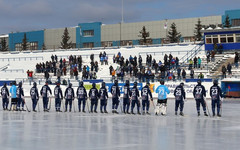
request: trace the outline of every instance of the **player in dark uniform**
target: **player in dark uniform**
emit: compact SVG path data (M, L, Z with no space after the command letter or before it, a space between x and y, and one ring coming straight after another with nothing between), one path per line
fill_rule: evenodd
M115 79L114 84L111 88L112 100L112 113L114 113L118 114L117 109L119 104L120 90L118 85L118 81L116 80Z
M131 90L131 101L132 99L131 108L131 113L134 114L135 114L133 111L133 110L135 106L136 103L137 107L137 111L139 115L141 114L140 111L140 103L138 99L139 95L139 91L137 86L137 82L134 82L134 85L132 89Z
M7 110L8 108L9 100L8 96L9 98L9 91L7 87L7 85L5 82L3 86L1 89L2 102L3 110Z
M24 100L25 102L24 97L24 92L22 86L22 82L19 82L19 84L17 90L17 100L18 98L17 107L17 111L26 111L24 108L24 102L25 104Z
M89 92L89 96L91 103L91 113L93 113L93 106L94 108L94 112L97 113L98 98L98 94L99 96L98 91L96 87L96 84L94 83L92 83L92 87Z
M206 97L206 92L205 87L201 84L201 80L198 80L197 83L198 84L195 86L193 91L193 95L196 101L196 105L198 116L200 116L200 104L202 105L204 113L205 116L209 116L208 115L206 112L206 103L204 97Z
M71 112L72 107L72 103L74 99L75 95L74 97L74 88L73 90L72 85L70 82L69 85L67 89L65 90L65 94L64 94L66 102L65 100L65 112L67 112L67 107L69 103L69 112Z
M105 86L105 82L102 82L102 86L99 90L100 105L100 109L101 113L108 113L106 109L107 105L108 96L108 92ZM103 112L102 108L103 109L104 106L104 112Z
M61 102L63 98L62 90L60 86L60 82L58 82L57 81L56 86L54 89L55 102L55 106L56 112L61 112L60 107L61 109Z
M129 112L130 102L131 92L130 87L129 80L126 80L126 82L124 86L123 102L123 111L126 115L126 113L131 114Z
M78 108L80 113L81 111L81 102L83 104L82 108L82 112L86 113L85 112L85 107L86 103L87 93L85 87L83 85L83 81L80 81L79 86L76 93L78 100Z
M177 86L174 91L175 101L175 115L177 115L177 113L179 105L180 105L180 115L183 116L184 116L183 110L184 104L184 99L186 98L186 94L183 85L184 87L184 83L179 83L181 84Z
M143 112L142 113L144 116L145 112L145 106L146 108L146 114L150 115L149 110L150 103L149 100L149 95L151 99L153 102L153 99L151 91L149 87L150 85L149 81L147 84L146 82L146 85L142 88L141 92L142 102L142 108Z
M34 112L38 112L36 110L37 103L39 99L39 95L37 85L36 81L35 83L34 81L33 86L30 90L30 94L32 101L32 108Z
M213 86L211 86L210 90L210 94L212 102L212 112L214 117L215 115L215 108L217 105L217 116L220 117L221 117L220 110L221 105L222 91L220 87L218 85L218 80L214 80L213 82Z
M46 81L44 86L42 88L40 92L41 96L42 94L43 102L43 106L44 112L48 112L49 111L48 108L49 96L53 94L52 93L52 92L49 86L48 85L48 81ZM49 94L50 92L50 95Z

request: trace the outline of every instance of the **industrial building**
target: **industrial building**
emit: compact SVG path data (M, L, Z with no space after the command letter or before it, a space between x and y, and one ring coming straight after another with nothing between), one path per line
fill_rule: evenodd
M139 22L132 23L104 24L100 22L86 23L81 23L74 27L68 27L69 36L72 43L72 48L85 48L104 47L123 46L127 46L138 45L141 38L139 33L145 25L147 31L151 35L148 37L152 39L150 44L162 44L166 42L167 33L168 33L170 25L174 22L177 27L177 31L181 33L181 37L179 42L194 42L194 37L195 27L199 18L202 25L206 26L213 25L217 26L220 25L224 25L225 19L228 14L232 26L240 26L240 9L238 10L227 10L224 15L191 18L177 19L155 21ZM7 38L8 42L8 47L10 51L22 51L22 47L21 45L25 32L27 37L28 43L28 50L41 50L44 46L47 49L57 49L61 48L62 36L65 28L59 28L57 29L45 29L37 31L10 33L7 35L2 37Z

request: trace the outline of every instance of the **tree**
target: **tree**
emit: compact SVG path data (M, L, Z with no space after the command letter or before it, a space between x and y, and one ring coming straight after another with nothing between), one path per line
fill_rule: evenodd
M68 34L68 30L69 29L65 28L62 38L61 47L63 49L67 49L71 48L72 44L72 42L68 42L70 43L67 42L70 40L69 32Z
M225 23L224 27L229 28L231 27L230 20L229 16L227 15L225 19Z
M0 49L2 51L7 51L8 49L7 43L5 38L4 37L1 41L1 42L0 46L1 44Z
M170 27L170 31L168 31L168 37L171 43L175 43L179 42L181 36L180 32L177 32L176 24L173 22Z
M22 50L27 50L28 49L28 45L27 40L26 33L24 33L24 37L22 41Z
M140 37L142 38L143 42L143 44L146 44L148 39L147 39L150 35L148 31L147 33L145 26L143 26L142 30L140 32ZM141 42L140 41L140 43L141 43Z
M196 28L195 26L195 40L197 41L201 41L202 39L202 35L201 31L202 27L200 19L199 18L197 24L195 24Z

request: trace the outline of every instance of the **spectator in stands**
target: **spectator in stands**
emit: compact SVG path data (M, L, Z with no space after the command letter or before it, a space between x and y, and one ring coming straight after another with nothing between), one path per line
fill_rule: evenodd
M179 66L179 60L177 56L175 61L176 65L176 70Z
M58 83L61 83L61 73L60 69L57 69L57 74L56 72Z
M52 61L54 61L54 56L53 53L51 57Z
M177 69L178 80L181 80L181 68L179 66Z
M198 60L198 68L201 68L201 58L199 56L197 62Z
M223 47L221 43L220 43L218 47L218 50L219 54L222 54L223 50Z
M215 51L212 51L211 54L211 61L214 62L215 62Z
M201 71L199 75L198 74L198 79L203 79L204 77L204 76Z
M104 58L105 65L108 65L108 56L106 54Z
M238 68L239 56L238 52L235 52L235 58L234 59L235 67Z
M210 51L208 50L206 55L207 57L207 63L210 62Z
M233 73L231 71L232 67L230 63L228 63L227 68L228 74L231 75Z
M182 77L184 81L186 78L186 72L184 68L182 71Z
M197 64L198 60L196 56L195 55L194 62L194 68L197 68Z
M116 71L113 69L111 73L112 75L112 83L115 79Z
M224 64L222 67L222 78L226 78L226 72L227 70Z
M47 82L49 78L49 74L47 70L45 70L44 75L44 76L46 80Z
M27 72L28 78L30 81L31 83L33 80L33 71L29 71L29 69Z
M193 67L190 71L190 78L193 79L194 79L194 72Z
M191 70L193 66L193 62L191 58L189 61L189 68L187 69Z
M91 54L90 56L91 62L94 62L94 54Z

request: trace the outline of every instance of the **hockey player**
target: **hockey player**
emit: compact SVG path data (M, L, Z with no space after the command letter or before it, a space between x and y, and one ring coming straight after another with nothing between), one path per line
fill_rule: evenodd
M123 111L125 114L127 114L125 113L130 114L129 111L130 103L131 91L129 85L130 87L129 80L126 80L126 82L124 86L123 102Z
M105 82L102 82L102 86L99 90L100 105L100 109L101 113L108 113L106 109L107 105L108 96L108 92L105 86ZM103 109L104 106L104 112L103 112L102 108Z
M38 112L36 110L37 103L39 99L39 95L37 87L37 83L35 82L34 81L33 86L30 90L30 94L32 101L32 107L34 112Z
M214 80L213 82L213 86L211 86L210 90L210 94L212 101L212 108L213 116L215 116L215 107L217 104L217 116L220 117L221 117L220 111L221 101L222 95L222 91L220 87L218 85L218 80Z
M83 103L82 112L86 113L85 112L85 106L86 102L87 94L85 87L83 85L83 81L80 81L79 86L77 90L77 93L76 93L78 100L78 108L80 113L81 111L81 103Z
M49 86L48 85L48 81L46 81L45 84L40 91L41 96L42 94L43 102L43 106L44 112L49 112L48 108L49 96L49 92L51 96L52 94L52 92Z
M137 112L140 116L141 112L140 114L140 103L138 99L139 95L139 91L137 86L137 82L134 82L134 85L132 89L131 90L131 101L132 99L131 108L131 114L135 114L133 111L133 110L135 106L136 103L137 106Z
M9 95L9 91L7 87L7 85L5 82L3 86L1 89L2 102L3 110L7 110L8 109L9 99L8 100Z
M24 96L24 92L22 86L22 82L19 82L19 84L17 90L17 100L18 98L17 107L17 111L26 111L24 108L24 101L25 103ZM22 110L21 108L22 105Z
M71 112L72 107L72 103L74 99L74 89L72 87L72 83L69 83L68 87L65 91L65 95L64 93L65 99L65 112L67 112L67 107L69 103L69 112Z
M185 96L186 94L184 88L183 89L184 83L179 83L181 84L177 86L174 91L175 101L175 115L177 115L177 113L179 105L180 105L180 115L183 116L184 116L183 110L184 104L184 99L186 98Z
M196 105L198 116L200 116L200 104L202 105L204 113L205 116L209 116L208 115L206 112L206 103L204 99L205 96L206 98L206 92L205 87L201 84L201 80L199 80L198 79L197 84L194 88L193 93L193 95L196 101Z
M98 94L99 96L98 91L96 87L96 84L94 83L92 83L92 87L89 92L89 96L91 103L91 113L93 113L93 106L94 108L94 112L97 113L98 98Z
M18 101L17 96L17 92L16 81L13 81L12 85L10 89L11 97L11 102L10 111L12 108L12 106L16 107L17 103L17 99ZM13 108L14 111L16 108Z
M149 110L149 104L150 106L149 99L149 95L152 101L153 101L152 93L151 92L150 87L149 89L150 84L148 81L144 87L143 87L141 91L142 103L142 108L143 112L142 113L144 116L145 112L145 106L146 108L146 114L150 115Z
M61 109L61 101L63 98L62 90L60 86L60 82L58 82L57 81L56 86L54 89L55 102L55 106L56 112L61 112L60 107Z
M119 104L120 90L118 84L118 80L116 80L115 79L114 84L111 88L112 100L112 113L114 113L118 114L117 109Z
M155 111L155 115L157 115L161 113L161 115L166 115L167 111L167 94L171 93L170 92L168 88L166 88L168 87L164 85L164 80L161 80L160 83L161 85L158 86L156 90L156 93L158 93L158 97L157 106Z

